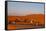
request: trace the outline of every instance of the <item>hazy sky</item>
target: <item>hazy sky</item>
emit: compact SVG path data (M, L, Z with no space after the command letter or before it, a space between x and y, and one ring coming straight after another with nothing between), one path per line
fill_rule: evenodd
M19 16L23 16L33 14L40 14L38 13L44 14L44 4L34 3L28 3L16 2L8 2L8 15L12 16L16 16L14 15Z

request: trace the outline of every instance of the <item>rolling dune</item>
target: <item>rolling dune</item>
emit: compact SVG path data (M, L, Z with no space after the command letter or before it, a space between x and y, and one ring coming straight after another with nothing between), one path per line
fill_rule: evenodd
M27 15L27 16L8 16L8 20L9 22L16 22L16 25L28 24L27 25L29 24L30 26L31 24L35 24L38 25L39 24L39 25L41 24L44 25L45 21L44 21L45 19L43 14L32 14L32 15ZM8 25L8 26L10 26ZM18 27L16 26L16 27ZM14 26L13 26L14 27ZM21 28L22 28L22 27Z

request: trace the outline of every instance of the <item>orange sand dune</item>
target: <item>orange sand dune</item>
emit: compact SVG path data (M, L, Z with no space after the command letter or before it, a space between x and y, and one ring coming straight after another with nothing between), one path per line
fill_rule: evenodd
M43 14L31 14L33 15L21 16L8 16L8 20L9 22L13 22L17 21L16 24L34 24L38 25L38 22L40 24L44 24L45 20L44 22L45 19ZM18 28L14 25L8 25L8 29L15 29ZM19 21L21 22L18 22ZM24 21L24 22L23 23L23 21ZM26 21L26 22L25 23L25 21Z
M10 30L15 30L16 28L16 26L14 25L8 25L7 29Z
M33 15L21 16L8 16L8 21L14 22L15 21L17 20L15 19L22 21L23 21L27 20L28 23L28 20L32 21L38 20L36 21L39 21L42 25L44 22L44 15L42 14L31 14Z

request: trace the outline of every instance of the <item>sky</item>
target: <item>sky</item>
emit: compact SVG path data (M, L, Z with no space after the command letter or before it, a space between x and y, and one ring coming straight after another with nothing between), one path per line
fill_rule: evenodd
M29 3L17 2L8 2L8 16L24 16L34 14L44 14L44 4L34 3Z

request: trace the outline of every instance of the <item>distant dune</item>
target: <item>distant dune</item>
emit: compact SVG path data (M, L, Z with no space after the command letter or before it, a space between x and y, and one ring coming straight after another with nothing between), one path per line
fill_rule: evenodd
M29 21L37 21L41 24L44 24L45 20L44 22L44 15L42 14L31 14L33 15L21 16L8 16L8 21L14 22L15 21L25 21L26 19L27 23Z

